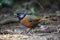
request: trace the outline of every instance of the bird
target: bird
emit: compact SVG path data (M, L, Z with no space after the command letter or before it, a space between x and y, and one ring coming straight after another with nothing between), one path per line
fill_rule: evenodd
M29 28L29 31L26 32L28 33L30 30L34 29L39 26L38 25L40 22L40 20L45 20L43 17L42 19L39 17L34 15L30 15L23 13L19 13L21 12L17 13L17 16L19 20L19 23L23 25L28 28Z

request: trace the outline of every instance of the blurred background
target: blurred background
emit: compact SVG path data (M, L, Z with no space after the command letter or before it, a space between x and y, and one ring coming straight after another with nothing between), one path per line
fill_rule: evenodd
M36 14L40 13L38 14L47 13L55 13L60 11L60 0L0 0L0 14L5 14L9 15L14 14L19 11L20 12L21 11L22 12L26 12L28 14Z

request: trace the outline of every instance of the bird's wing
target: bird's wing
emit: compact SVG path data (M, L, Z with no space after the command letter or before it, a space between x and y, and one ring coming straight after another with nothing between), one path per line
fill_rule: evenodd
M32 21L35 22L40 20L40 18L36 16L33 16Z
M28 16L27 20L31 22L36 22L40 20L41 19L37 16L32 15L28 15Z

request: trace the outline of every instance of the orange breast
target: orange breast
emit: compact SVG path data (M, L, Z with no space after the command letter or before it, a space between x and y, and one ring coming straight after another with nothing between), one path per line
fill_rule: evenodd
M19 22L26 27L31 28L31 24L30 23L27 19L28 16L26 16Z

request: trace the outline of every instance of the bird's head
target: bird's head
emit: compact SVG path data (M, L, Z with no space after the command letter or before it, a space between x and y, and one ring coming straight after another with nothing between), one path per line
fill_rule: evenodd
M25 13L17 13L17 18L18 16L19 20L23 19L26 15Z

